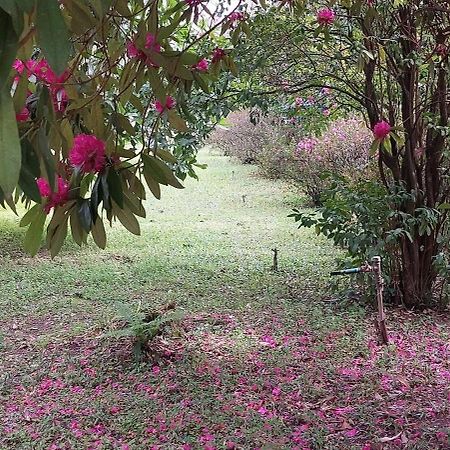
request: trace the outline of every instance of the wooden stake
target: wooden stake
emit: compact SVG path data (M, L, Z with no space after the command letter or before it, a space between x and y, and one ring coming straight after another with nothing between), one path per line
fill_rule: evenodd
M388 333L387 332L385 314L384 310L383 295L383 286L384 284L382 276L381 263L381 257L375 256L372 260L372 269L375 277L378 315L377 323L379 332L381 337L382 343L386 345L389 343Z
M273 257L273 261L272 270L277 272L278 270L278 250L279 249L275 248L271 250L274 254Z

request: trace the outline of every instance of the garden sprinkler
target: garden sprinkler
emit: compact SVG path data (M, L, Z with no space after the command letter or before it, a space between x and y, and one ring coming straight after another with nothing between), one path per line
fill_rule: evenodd
M378 314L377 323L377 327L380 334L382 343L387 345L389 342L386 323L383 300L383 285L384 285L381 268L381 256L376 256L372 258L372 264L366 263L362 266L357 268L353 268L330 272L330 275L334 276L339 275L347 275L359 273L367 273L371 272L374 273L375 278L377 302Z

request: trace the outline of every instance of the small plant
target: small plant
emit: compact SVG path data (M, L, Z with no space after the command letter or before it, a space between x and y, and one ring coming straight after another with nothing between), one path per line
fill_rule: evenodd
M116 313L114 321L116 329L110 331L103 336L108 337L117 338L130 337L134 338L133 349L133 355L137 361L142 361L143 357L151 351L149 343L157 336L161 334L165 326L172 322L181 318L181 314L174 311L175 307L175 303L169 303L159 310L155 311L150 311L143 308L141 303L135 308L128 304L116 301L115 306Z

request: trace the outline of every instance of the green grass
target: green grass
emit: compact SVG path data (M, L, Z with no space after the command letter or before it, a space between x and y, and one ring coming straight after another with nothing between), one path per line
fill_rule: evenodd
M445 385L440 377L445 375L446 322L425 317L408 336L414 318L397 318L390 349L368 347L375 339L371 311L347 302L345 308L323 304L329 273L339 252L311 230L299 230L287 215L299 195L283 183L261 179L252 167L237 164L205 148L199 159L210 167L200 173L200 182L189 180L184 191L164 190L162 201L148 200L148 218L141 221L142 237L132 236L117 224L108 234L108 249L102 252L92 245L80 250L70 239L59 256L52 261L44 249L32 260L19 249L24 235L12 213L0 214L0 330L0 449L168 449L226 449L355 449L404 429L398 420L408 418L408 439L417 449L446 438L445 418L448 414ZM183 318L154 341L152 359L138 366L133 363L130 339L114 340L103 337L115 323L115 301L152 308L174 301ZM385 392L379 382L385 374L392 378L393 390ZM279 250L279 272L271 271L273 247ZM405 372L415 384L402 390ZM420 379L426 383L425 391L418 389ZM335 412L344 407L352 409L345 413ZM432 388L439 401L429 395ZM420 430L420 436L413 436L413 430Z

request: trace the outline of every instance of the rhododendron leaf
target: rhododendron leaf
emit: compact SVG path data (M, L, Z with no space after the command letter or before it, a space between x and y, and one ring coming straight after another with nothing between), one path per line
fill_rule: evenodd
M35 0L16 0L17 6L24 11L30 13L35 5Z
M51 68L59 75L67 68L67 64L70 56L71 48L68 31L60 9L60 5L57 1L37 0L36 13L37 42L49 62Z
M151 174L151 178L155 179L159 183L165 185L170 185L176 188L180 189L184 188L174 175L172 171L167 165L157 158L147 155L143 155L144 165L144 175L146 167Z
M130 192L128 194L124 194L124 204L131 212L137 216L144 218L146 217L146 213L145 209L140 201Z
M45 171L45 177L48 181L51 187L52 191L55 191L55 182L56 174L55 161L52 153L50 149L45 129L42 126L37 133L37 148L43 163L43 171Z
M97 14L100 18L103 18L106 13L108 12L111 7L113 0L91 0L95 10Z
M209 87L203 75L195 72L193 74L195 82L197 83L204 92L209 93L210 91Z
M24 227L29 226L32 222L36 220L42 211L42 208L40 204L36 204L29 210L27 212L22 218L20 221L19 225L20 227Z
M382 141L382 147L387 153L391 154L392 152L392 144L389 136Z
M166 91L157 71L158 70L152 69L148 71L148 78L153 91L153 93L157 99L158 100L162 103L164 104L166 100Z
M78 217L81 225L85 232L88 233L91 231L92 225L92 216L90 207L88 199L80 199L78 202L77 209Z
M70 216L70 221L71 233L74 240L79 246L83 246L82 245L85 240L86 233L83 229L80 222L78 215L76 211L73 211L71 215Z
M95 26L96 22L95 18L87 7L87 6L76 0L73 0L65 3L64 8L67 9L71 17L71 27L72 31L78 34L83 34L89 29Z
M380 145L380 141L378 140L374 140L370 148L369 152L369 156L374 156L379 149Z
M22 164L19 180L19 185L22 190L27 197L37 203L41 203L41 197L36 183L36 179L31 170L26 164Z
M0 90L2 90L10 75L11 67L16 56L18 45L18 36L14 28L11 16L0 7L0 62L1 60L0 69Z
M43 232L45 223L47 217L42 208L39 208L39 211L34 218L29 227L26 233L24 243L24 250L32 256L36 255L41 245Z
M168 119L171 126L177 130L181 132L187 132L188 128L186 123L184 119L179 116L176 111L172 110L168 110Z
M131 15L131 12L128 6L128 1L126 0L116 0L115 5L115 10L121 15L126 17L127 16Z
M29 84L27 75L25 70L20 77L15 90L13 99L15 111L17 114L21 112L25 106L28 94L28 84Z
M62 222L56 227L51 235L49 246L50 254L53 259L60 251L67 235L68 231L68 222L69 216L65 215Z
M4 90L0 92L0 186L5 194L11 194L17 186L21 169L22 155L13 102L9 91Z
M92 229L92 234L94 241L99 248L104 249L106 248L106 243L107 241L105 228L102 219L98 216L95 221L94 225Z
M133 234L140 235L140 227L139 223L136 218L131 211L122 209L115 203L113 210L114 213L119 220L125 228Z
M158 149L156 152L156 155L165 161L171 163L177 163L177 159L173 154L168 151L162 149Z
M144 166L143 171L144 177L149 188L153 195L157 200L161 199L161 189L159 183L153 178L152 174L152 170L151 166L147 163L144 157Z
M118 204L120 208L123 208L124 204L122 183L120 177L116 171L112 168L110 168L107 177L107 181L111 198Z

